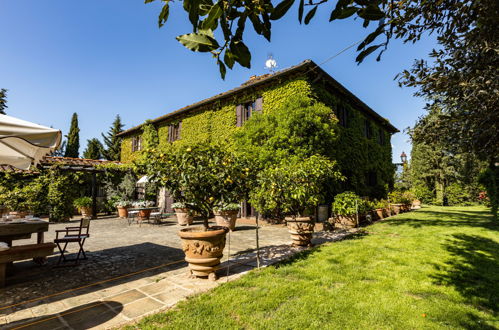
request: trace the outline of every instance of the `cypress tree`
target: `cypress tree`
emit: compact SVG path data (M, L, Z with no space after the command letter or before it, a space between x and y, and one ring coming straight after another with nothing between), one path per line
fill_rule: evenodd
M103 156L108 160L112 160L119 161L121 152L121 143L122 139L116 135L123 130L124 125L122 124L121 119L119 115L117 115L112 125L107 134L102 134L104 142L105 147L103 150Z
M103 146L101 142L96 138L91 138L93 139L87 140L87 147L83 153L83 157L87 159L101 159L102 157Z
M0 114L6 114L5 110L8 106L7 105L7 90L5 89L0 89Z
M64 156L67 157L79 158L79 134L80 130L78 126L78 117L77 113L74 113L71 120L71 124L70 129L68 135L66 135L67 141L66 148Z

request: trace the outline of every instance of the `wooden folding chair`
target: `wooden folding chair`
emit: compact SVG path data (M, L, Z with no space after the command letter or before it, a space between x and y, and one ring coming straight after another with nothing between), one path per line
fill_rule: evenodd
M63 230L56 230L56 238L54 242L57 246L60 252L60 256L57 263L58 267L62 262L74 261L74 266L79 264L79 259L87 259L85 252L83 248L86 239L90 236L89 233L90 218L82 218L80 222L80 226L67 227ZM66 248L69 243L78 243L79 249L76 258L71 259L67 259L65 255ZM59 237L59 233L64 233L64 237ZM62 248L62 244L64 244Z

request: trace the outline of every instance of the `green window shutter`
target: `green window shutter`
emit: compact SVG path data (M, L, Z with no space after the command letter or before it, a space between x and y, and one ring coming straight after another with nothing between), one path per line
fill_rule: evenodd
M262 111L263 107L263 99L264 98L260 97L255 100L255 107L254 111Z
M242 119L243 113L243 106L241 104L236 106L236 125L237 127L241 127L242 126L243 118Z

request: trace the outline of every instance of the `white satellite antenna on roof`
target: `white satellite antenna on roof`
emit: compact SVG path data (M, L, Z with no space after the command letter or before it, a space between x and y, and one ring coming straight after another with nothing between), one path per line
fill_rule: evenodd
M274 73L276 68L277 68L277 63L275 59L274 59L272 54L270 54L269 53L268 58L265 63L265 67L270 73Z

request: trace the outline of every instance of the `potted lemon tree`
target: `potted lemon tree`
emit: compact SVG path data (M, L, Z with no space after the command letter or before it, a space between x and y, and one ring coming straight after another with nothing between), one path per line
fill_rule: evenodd
M183 203L182 206L200 215L203 220L203 226L192 226L182 229L178 233L182 242L182 247L192 275L202 277L216 278L215 272L219 267L225 245L225 239L228 228L223 226L210 226L209 219L214 209L222 203L238 201L244 197L244 191L249 177L246 163L218 147L202 144L192 146L175 146L167 153L150 153L144 162L140 165L140 169L147 173L151 180L167 188L176 202Z
M313 208L323 201L325 183L333 180L342 181L343 177L337 169L336 163L322 156L315 155L305 159L286 160L278 165L268 167L257 175L257 183L250 194L250 201L260 213L273 213L277 207L285 217L286 223L294 245L299 246L310 246L314 228L314 219L310 215Z

